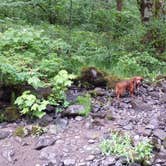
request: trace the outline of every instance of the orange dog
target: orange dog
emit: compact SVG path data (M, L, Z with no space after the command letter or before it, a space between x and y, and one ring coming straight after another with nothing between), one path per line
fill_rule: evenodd
M134 92L136 88L137 90L141 84L141 83L143 80L143 78L139 76L136 76L134 77L129 80L122 81L117 83L115 87L115 92L118 99L127 91L129 91L130 95L130 96L134 96Z

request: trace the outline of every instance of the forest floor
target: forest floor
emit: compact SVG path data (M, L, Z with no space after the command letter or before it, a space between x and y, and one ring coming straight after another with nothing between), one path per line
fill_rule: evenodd
M163 81L160 85L154 86L145 84L141 86L138 94L133 98L126 96L122 98L119 102L116 99L110 100L111 93L101 88L95 88L96 96L92 98L92 113L87 117L75 116L54 118L53 114L48 114L42 119L32 123L23 120L18 122L8 123L5 122L0 124L0 166L77 166L107 166L111 165L120 166L127 165L125 160L123 157L111 156L106 156L102 154L99 145L104 138L109 138L111 131L119 131L127 133L131 135L134 141L138 141L147 138L153 141L154 147L154 153L155 157L150 165L157 166L166 166L166 81ZM46 132L40 136L34 136L27 133L36 124L42 125ZM25 130L24 137L15 136L14 132L19 126L23 126ZM70 96L74 95L76 96L83 92L70 89ZM72 105L68 108L68 112L72 111L80 106ZM142 165L135 163L135 166Z

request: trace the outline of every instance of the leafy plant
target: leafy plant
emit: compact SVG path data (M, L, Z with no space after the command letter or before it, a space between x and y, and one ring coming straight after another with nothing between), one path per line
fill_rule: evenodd
M103 153L107 155L115 155L122 156L126 157L128 162L132 162L137 161L141 162L145 160L149 160L151 158L152 154L152 145L148 142L150 141L142 141L138 143L139 144L135 146L132 144L132 140L129 135L125 134L126 135L121 135L117 132L111 134L111 139L106 139L101 142L100 146L102 153Z
M32 126L31 134L37 136L38 136L42 135L45 131L43 128L38 125L34 125L36 126Z
M41 100L36 98L36 96L34 96L34 95L29 92L31 91L25 91L21 96L17 97L16 101L15 99L15 104L18 105L19 109L21 110L21 114L26 115L27 115L32 118L33 117L42 118L45 114L46 113L42 111L45 109L49 102L45 100Z
M77 99L77 103L84 106L84 112L83 110L80 114L84 116L88 116L91 110L91 96L88 94L87 94L83 96L78 96Z
M60 103L65 103L63 102L67 99L66 98L65 92L69 86L71 86L72 82L71 80L75 78L75 75L71 74L67 74L69 73L65 70L60 70L62 71L59 71L57 75L53 78L52 83L53 88L52 89L52 93L49 97L49 102L54 105L58 105Z

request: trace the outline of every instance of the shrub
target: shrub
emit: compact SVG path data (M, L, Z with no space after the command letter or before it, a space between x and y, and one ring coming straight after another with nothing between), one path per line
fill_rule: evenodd
M34 95L29 92L31 91L25 91L21 96L17 97L16 101L15 99L15 104L18 105L18 106L20 110L21 114L26 115L27 115L31 118L33 117L42 118L46 113L42 111L46 108L46 107L49 102L45 100L41 100L36 98L36 96L34 96Z
M49 102L53 105L59 105L60 103L64 103L66 99L66 95L65 92L70 85L71 87L72 81L70 81L76 77L72 74L69 74L66 70L62 70L53 78L52 83L53 89L52 87L52 92L48 99L49 99Z
M100 146L102 153L106 154L107 155L116 155L126 157L128 162L132 162L137 161L141 162L145 160L149 160L152 156L152 146L147 139L147 141L142 141L138 143L138 144L134 146L132 143L132 140L129 135L125 134L126 135L120 135L120 134L116 132L111 134L111 139L106 139L101 142Z
M83 96L78 96L77 99L77 103L84 106L84 109L80 114L84 116L88 116L91 111L91 96L88 94L87 94Z

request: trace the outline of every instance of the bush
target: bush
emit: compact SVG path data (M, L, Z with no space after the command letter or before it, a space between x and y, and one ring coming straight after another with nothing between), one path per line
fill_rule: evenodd
M21 96L17 97L16 101L15 99L15 104L18 105L18 106L20 110L21 114L26 115L27 115L31 118L35 117L40 118L42 118L46 113L42 111L46 109L46 107L49 103L48 101L44 100L37 99L34 95L29 92L31 91L25 91Z
M66 100L66 96L65 92L70 85L71 87L72 81L70 81L76 77L72 74L67 74L69 73L65 70L62 70L53 78L52 82L52 86L53 86L51 95L48 97L50 104L55 105L59 105L61 103L63 104Z
M112 133L111 135L111 139L107 139L102 141L100 145L101 150L104 154L109 155L116 155L126 157L128 162L132 162L137 161L141 162L145 160L150 160L150 159L152 156L152 146L147 139L147 141L144 141L140 142L135 146L133 146L132 141L132 140L128 134L127 136L127 134L123 136L118 133Z
M84 106L84 112L83 110L80 114L84 116L88 116L91 111L91 96L88 94L87 94L83 96L78 96L77 99L77 103Z

